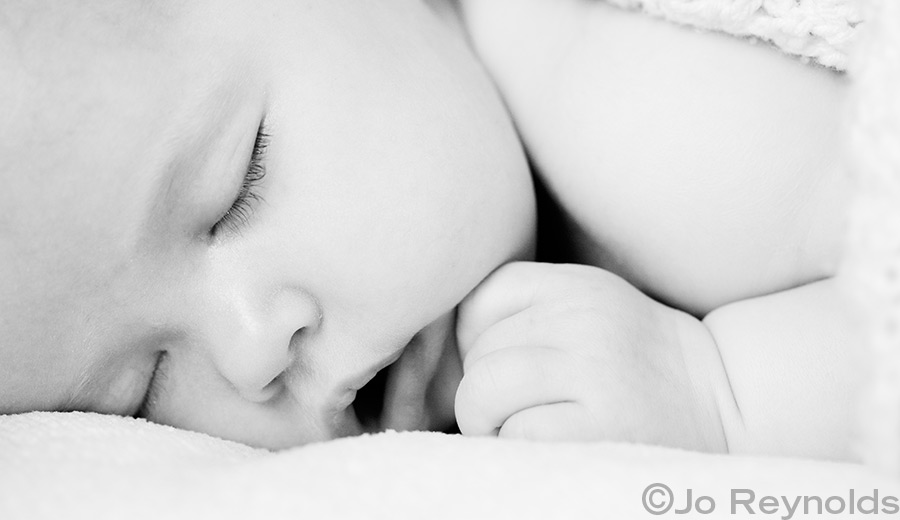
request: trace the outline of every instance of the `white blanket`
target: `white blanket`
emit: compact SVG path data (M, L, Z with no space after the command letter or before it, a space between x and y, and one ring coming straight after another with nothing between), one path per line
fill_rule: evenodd
M275 454L197 434L130 419L81 413L33 413L19 416L0 416L0 519L207 518L225 519L378 518L582 518L601 519L653 518L641 503L648 484L665 483L675 495L675 507L659 518L781 518L790 512L782 503L778 514L762 515L758 504L763 495L795 497L807 495L848 499L851 488L855 498L879 489L879 496L900 496L900 484L856 465L808 461L702 455L661 448L604 443L584 444L549 444L424 433L387 433L315 444ZM702 494L716 501L713 514L676 515L673 510L683 508L688 487L696 500ZM743 505L731 515L731 489L752 489L756 494L752 516ZM648 498L655 504L663 504L666 495L657 492ZM844 514L824 515L817 518L849 518L849 509ZM708 500L699 505L708 510Z

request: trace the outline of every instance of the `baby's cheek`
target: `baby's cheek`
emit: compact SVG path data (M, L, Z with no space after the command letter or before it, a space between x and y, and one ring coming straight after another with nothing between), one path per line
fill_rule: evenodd
M330 59L306 61L307 52L296 54L298 74L284 72L292 93L281 103L280 138L295 143L282 162L284 170L300 174L294 193L265 195L272 207L291 208L281 227L288 229L293 221L300 265L317 295L360 315L384 317L385 323L431 321L454 306L492 269L526 249L534 228L534 204L528 167L514 128L494 87L462 36L443 24L423 6L396 7L391 4L368 4L362 8L330 2L323 12L333 11L334 23L347 30L346 36L315 43ZM367 16L345 17L346 11L360 10ZM277 155L274 137L271 158Z

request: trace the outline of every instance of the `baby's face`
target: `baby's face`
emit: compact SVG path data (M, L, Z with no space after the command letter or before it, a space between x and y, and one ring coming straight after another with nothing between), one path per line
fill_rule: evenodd
M522 151L493 89L459 37L419 2L210 0L185 4L96 2L52 6L15 0L0 29L0 181L0 412L80 409L128 415L138 413L152 378L154 390L141 412L156 421L262 446L283 447L357 431L351 404L356 389L399 354L417 333L452 346L454 308L494 267L530 252L534 219L531 185Z

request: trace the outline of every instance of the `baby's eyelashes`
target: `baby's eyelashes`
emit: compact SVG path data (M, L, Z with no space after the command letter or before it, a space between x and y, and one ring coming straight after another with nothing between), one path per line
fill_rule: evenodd
M245 175L242 180L240 187L230 207L213 226L209 233L213 236L217 236L224 231L239 232L243 226L247 226L256 206L262 199L259 193L260 187L266 174L266 153L269 143L269 137L264 121L259 125Z

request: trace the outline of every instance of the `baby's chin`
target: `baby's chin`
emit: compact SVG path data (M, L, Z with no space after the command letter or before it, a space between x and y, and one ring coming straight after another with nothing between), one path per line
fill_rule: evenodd
M454 308L420 330L404 348L402 354L395 362L378 372L373 379L358 391L353 406L361 431L370 432L389 430L403 431L420 430L455 431L455 419L453 411L456 389L462 376L462 368L456 341L456 309Z

